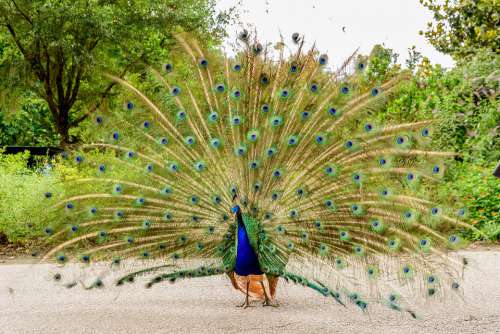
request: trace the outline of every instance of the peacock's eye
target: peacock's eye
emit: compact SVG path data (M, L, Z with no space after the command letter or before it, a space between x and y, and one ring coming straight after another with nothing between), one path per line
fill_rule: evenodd
M257 43L253 45L252 49L255 54L259 54L263 51L263 47L262 44L258 43Z
M171 94L172 96L176 96L180 94L181 90L179 87L175 86L171 89Z
M217 92L221 93L225 91L225 86L222 84L217 84L215 88Z
M249 164L250 169L255 169L259 167L259 162L257 161L251 161Z
M288 141L288 144L294 146L292 145L296 145L298 143L298 139L294 136L291 136Z
M233 125L239 125L241 122L241 118L237 116L233 117L232 121Z
M261 186L259 182L256 182L254 185L254 191L257 192L260 190Z
M457 215L461 217L465 215L466 211L464 208L460 208L457 212Z
M269 78L266 74L262 74L260 80L261 84L264 85L268 85L270 83L270 79Z
M337 109L333 107L331 107L328 109L328 113L332 116L337 116Z
M325 54L321 55L318 59L318 64L322 66L327 64L328 62L328 56Z
M168 63L164 65L164 70L167 72L171 72L173 69L173 65L170 63Z

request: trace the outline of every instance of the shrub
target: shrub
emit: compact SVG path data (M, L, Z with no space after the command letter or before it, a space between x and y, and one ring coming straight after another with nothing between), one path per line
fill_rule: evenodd
M62 167L56 167L51 165L44 159L38 162L38 167L33 169L27 167L27 161L29 157L29 152L15 155L6 155L0 154L0 232L4 234L10 242L23 244L43 234L43 228L47 224L46 220L47 204L44 200L47 189L61 193L64 193L64 185L60 182L63 174L71 175L71 171Z
M470 240L500 240L500 180L492 175L495 165L493 164L483 167L466 163L460 163L453 170L449 182L446 183L441 191L449 196L455 196L462 199L468 211L467 216L470 220L481 232L471 232L466 235Z
M497 54L483 50L465 61L452 70L447 72L438 65L432 66L424 60L421 64L419 70L413 80L403 85L397 97L389 105L385 113L378 115L382 118L408 122L426 119L436 119L433 140L435 146L441 150L446 150L460 153L464 160L482 165L500 161L500 116L498 98L498 93L500 89L500 58Z

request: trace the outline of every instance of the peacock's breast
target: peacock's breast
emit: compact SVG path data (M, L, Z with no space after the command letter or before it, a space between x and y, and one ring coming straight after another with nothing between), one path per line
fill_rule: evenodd
M258 275L262 274L259 264L258 257L256 253L250 242L249 236L244 224L238 222L237 239L237 249L235 271L238 275L246 276L251 274Z

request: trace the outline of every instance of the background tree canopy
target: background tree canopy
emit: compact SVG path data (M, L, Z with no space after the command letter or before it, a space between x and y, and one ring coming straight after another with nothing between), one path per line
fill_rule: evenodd
M219 42L224 35L224 28L230 17L228 13L216 13L214 0L159 0L155 1L141 0L118 0L112 1L90 0L64 0L50 1L0 0L0 86L2 90L3 112L13 106L12 101L19 101L18 97L41 98L45 103L62 146L74 141L72 130L103 104L110 95L115 84L101 75L106 72L122 77L128 73L140 70L141 66L154 63L165 58L173 32L179 30L188 31L196 35L203 36L202 40L208 44ZM24 112L44 114L44 106L38 108L21 108ZM46 117L27 117L41 126L46 126ZM52 142L52 128L48 127L39 135L48 134L48 142Z
M484 48L498 52L500 49L500 34L498 28L500 24L500 1L496 0L420 0L420 3L433 12L435 22L429 22L427 31L421 31L433 46L441 52L453 55L457 58L476 52L478 48Z

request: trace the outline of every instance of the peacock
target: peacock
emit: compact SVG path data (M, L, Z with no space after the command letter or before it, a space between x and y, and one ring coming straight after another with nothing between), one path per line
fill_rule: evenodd
M345 307L351 305L365 312L373 302L415 317L418 302L456 296L460 298L463 269L468 260L455 251L467 245L463 233L474 228L466 219L467 212L458 199L442 197L439 191L447 162L456 153L435 151L432 147L434 119L396 125L382 117L386 104L409 76L403 72L381 82L368 82L365 75L371 61L355 52L337 69L331 69L326 54L304 46L304 37L294 32L290 44L263 45L246 30L238 34L237 50L232 57L217 48L202 47L195 37L179 32L169 51L168 61L156 67L152 66L126 80L106 73L124 89L118 102L103 107L94 115L84 140L57 162L79 173L64 180L65 188L39 190L47 206L46 240L48 247L41 260L53 263L52 280L68 288L81 284L85 289L104 288L108 272L120 272L112 283L123 287L143 277L148 288L160 283L217 275L227 275L233 287L245 294L244 309L258 299L265 306L277 306L276 293L279 279L309 288ZM82 266L82 275L65 275L65 264L77 262Z

